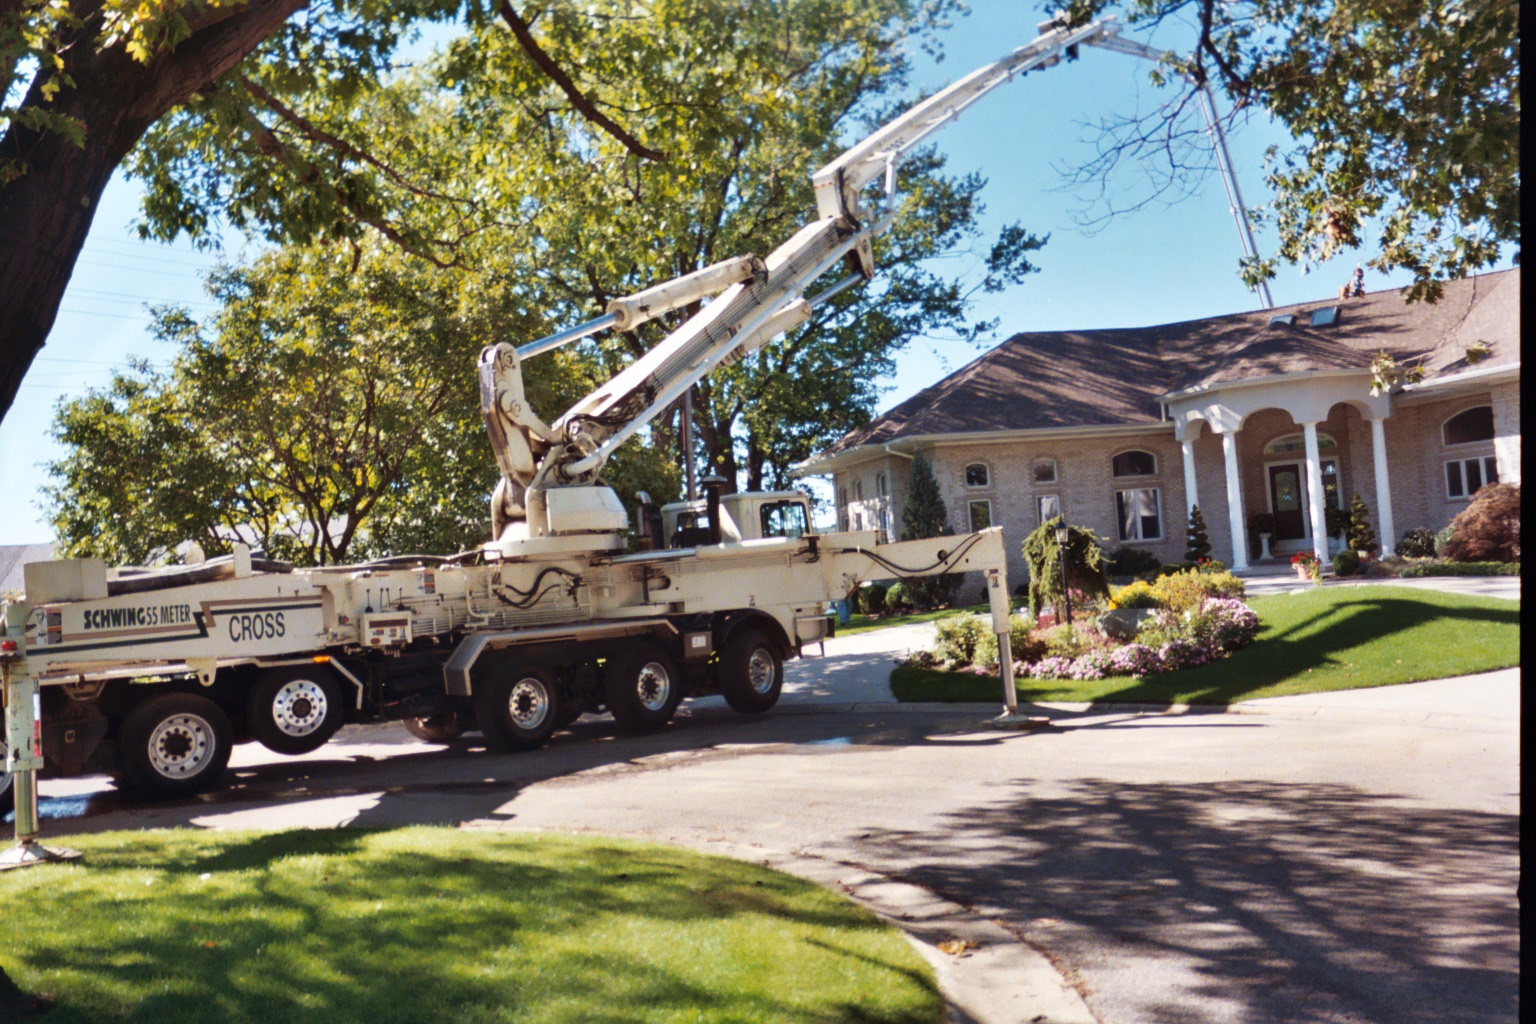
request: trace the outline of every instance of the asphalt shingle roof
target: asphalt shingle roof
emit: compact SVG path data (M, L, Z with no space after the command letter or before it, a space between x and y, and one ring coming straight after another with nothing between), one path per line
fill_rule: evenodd
M1385 349L1406 366L1422 360L1428 378L1468 369L1464 348L1482 339L1493 352L1482 367L1519 359L1520 272L1518 268L1448 283L1440 302L1407 304L1395 289L1346 300L1333 299L1144 328L1019 333L959 370L840 439L823 454L911 437L958 433L1154 423L1160 420L1159 396L1197 386L1316 370L1367 368L1378 349ZM1332 325L1310 327L1312 310L1337 305L1339 317ZM1271 325L1271 319L1294 313L1294 326Z

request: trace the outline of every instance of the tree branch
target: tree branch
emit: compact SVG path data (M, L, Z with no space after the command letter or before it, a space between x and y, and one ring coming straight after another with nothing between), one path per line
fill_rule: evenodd
M600 111L579 89L568 75L539 45L532 35L528 26L513 8L508 0L499 0L498 11L524 50L534 62L566 95L578 111L617 140L636 156L658 162L667 161L667 154L648 148Z

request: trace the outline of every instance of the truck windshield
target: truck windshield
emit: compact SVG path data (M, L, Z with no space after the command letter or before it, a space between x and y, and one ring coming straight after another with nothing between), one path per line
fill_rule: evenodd
M807 532L808 522L805 504L795 501L782 501L763 505L761 511L762 537L799 537Z

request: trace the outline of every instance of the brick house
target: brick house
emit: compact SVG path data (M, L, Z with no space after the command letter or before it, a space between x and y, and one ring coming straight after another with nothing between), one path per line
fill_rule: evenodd
M1406 304L1396 290L1147 328L1021 333L890 410L797 468L799 476L831 475L840 528L899 533L911 458L920 451L932 461L956 531L998 524L1006 531L1014 583L1028 578L1020 550L1027 532L1059 511L1115 546L1143 547L1164 562L1182 559L1188 508L1200 504L1216 556L1241 572L1260 559L1263 549L1249 518L1258 511L1273 515L1272 557L1309 549L1330 557L1325 510L1362 495L1386 550L1409 528L1442 529L1484 481L1520 481L1519 361L1520 269L1451 282L1438 304ZM1384 349L1404 370L1421 365L1424 379L1372 397L1370 363Z

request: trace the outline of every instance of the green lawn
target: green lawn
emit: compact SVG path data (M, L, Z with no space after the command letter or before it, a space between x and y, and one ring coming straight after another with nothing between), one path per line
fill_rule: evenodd
M949 608L899 615L888 615L876 617L860 613L851 614L849 624L838 624L836 628L839 636L851 635L894 626L930 622L942 619L965 612L990 613L990 604L983 603L960 608Z
M1520 664L1520 602L1387 586L1312 589L1301 594L1256 598L1249 602L1262 621L1258 642L1222 661L1199 668L1138 678L1119 677L1088 681L1018 679L1017 692L1023 701L1090 701L1221 704L1253 698L1386 685L1476 673ZM902 701L962 701L1002 703L998 679L902 667L892 672L891 691Z
M85 852L84 861L0 875L4 928L0 963L24 991L49 994L57 1003L45 1022L370 1022L762 1022L932 1024L943 1012L931 971L900 934L841 897L808 882L746 863L628 841L413 828L391 831L204 832L180 830L101 834L57 840Z

